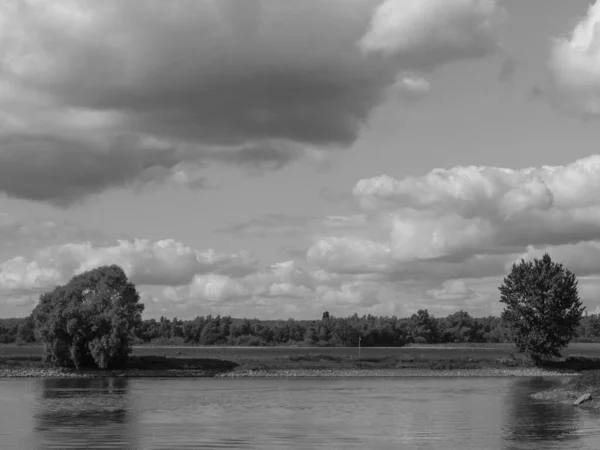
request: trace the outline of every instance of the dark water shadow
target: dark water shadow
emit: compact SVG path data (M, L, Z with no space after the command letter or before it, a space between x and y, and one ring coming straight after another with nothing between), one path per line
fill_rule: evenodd
M101 378L97 379L40 379L41 389L35 405L34 416L34 432L42 448L86 448L90 449L111 448L127 448L136 447L136 421L132 410L132 401L129 391L129 380L125 378Z
M538 401L529 397L530 393L556 388L562 385L560 379L537 378L529 379L525 378L517 380L507 399L507 406L503 429L506 450L561 448L560 443L564 443L565 448L573 448L573 442L582 438L577 432L582 425L582 417L579 411L571 405L567 405Z

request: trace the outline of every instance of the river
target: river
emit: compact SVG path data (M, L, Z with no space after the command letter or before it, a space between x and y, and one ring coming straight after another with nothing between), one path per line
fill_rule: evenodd
M0 380L0 448L21 449L85 448L90 449L334 449L458 449L462 450L527 449L600 449L600 413L562 405L542 403L528 398L527 394L559 384L560 380L536 378L452 378L342 379L8 379Z

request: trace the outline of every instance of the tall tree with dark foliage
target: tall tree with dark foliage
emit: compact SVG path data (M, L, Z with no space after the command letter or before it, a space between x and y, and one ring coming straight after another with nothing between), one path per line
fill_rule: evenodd
M115 265L100 267L73 277L66 285L57 287L52 291L41 295L39 303L34 310L33 314L37 331L44 345L46 360L59 366L80 368L89 367L104 369L122 367L131 353L131 344L134 330L140 323L144 305L139 302L139 296L134 285L129 282L123 270Z
M547 253L542 258L527 262L523 260L518 264L513 264L511 271L499 288L501 295L500 302L506 305L501 317L509 328L518 351L529 356L537 363L550 358L560 356L560 350L566 347L575 334L585 308L579 298L576 276L561 264L553 262Z

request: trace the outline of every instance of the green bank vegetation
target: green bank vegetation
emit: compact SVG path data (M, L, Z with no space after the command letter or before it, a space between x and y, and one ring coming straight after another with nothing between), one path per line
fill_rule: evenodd
M533 368L534 364L530 359L515 353L511 346L499 344L482 348L460 347L451 348L439 347L366 348L362 349L360 359L356 348L333 348L257 347L253 348L235 347L189 347L185 348L167 347L134 347L131 356L123 368L127 370L207 370L228 371L236 368L250 370L307 370L330 369L335 370L358 369L414 369L437 370L492 369L514 369ZM568 372L600 368L600 344L576 344L565 353L583 354L587 356L571 356L546 364L545 368L555 371ZM0 346L0 368L38 368L53 367L50 363L44 362L42 346ZM82 367L81 371L89 370Z

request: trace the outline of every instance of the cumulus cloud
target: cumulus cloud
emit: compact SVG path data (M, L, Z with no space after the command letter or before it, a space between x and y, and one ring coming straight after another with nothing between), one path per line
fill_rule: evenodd
M370 240L351 237L334 237L319 240L317 243L310 247L307 253L307 261L325 267L338 273L357 274L363 273L382 272L387 270L390 266L392 261L390 248L383 243Z
M151 303L151 314L171 312L175 307L181 314L208 313L207 307L226 312L252 314L251 308L262 308L264 315L287 312L318 311L326 306L370 308L377 303L377 288L367 280L349 279L333 275L302 262L290 260L268 265L260 264L247 253L225 254L212 250L200 251L171 239L156 241L137 239L131 241L119 240L116 244L100 246L89 243L69 243L42 248L29 257L17 256L0 262L0 299L6 306L23 308L31 304L39 294L67 281L74 275L103 265L118 264L138 287L145 299Z
M290 260L262 268L255 272L239 278L211 274L197 275L189 285L174 288L170 287L165 288L164 297L174 304L183 305L189 309L205 306L217 307L221 308L236 305L240 308L266 308L267 312L281 310L285 305L304 310L317 310L324 307L334 305L341 308L351 306L370 307L376 304L378 300L377 289L359 280L349 281L313 269L296 261Z
M517 169L473 166L434 170L423 176L398 179L386 175L360 180L354 188L354 196L368 217L377 217L380 229L378 235L371 233L356 238L356 231L344 234L323 231L306 254L309 260L327 270L338 273L384 274L387 280L404 280L427 277L431 279L469 277L476 273L480 276L502 275L507 265L530 246L575 249L571 245L596 239L600 232L600 202L594 193L598 192L600 175L600 156L594 155L563 166Z
M599 190L600 156L593 155L562 166L548 166L520 169L469 166L433 170L421 176L398 178L386 175L359 180L352 193L362 213L348 216L346 220L354 226L340 229L321 226L306 254L307 262L320 268L328 279L338 282L337 295L341 295L341 286L359 282L363 290L375 284L380 306L388 300L397 306L393 313L409 314L423 307L436 314L447 314L463 308L476 315L500 314L502 307L498 302L498 287L514 261L538 257L548 251L554 259L563 263L586 281L581 297L589 306L598 304L593 286L600 274L600 202L595 194ZM335 222L343 223L344 219L337 217Z
M6 292L47 289L55 285L67 282L72 276L99 266L115 264L120 265L134 283L142 285L184 285L190 283L196 275L212 273L218 276L243 276L256 270L257 262L246 253L230 255L218 253L213 250L201 252L171 239L158 241L137 239L133 241L119 240L116 245L104 246L95 246L90 243L66 244L47 247L38 251L29 259L19 256L0 263L0 289Z
M490 167L457 167L450 169L436 169L422 177L409 177L399 180L386 176L360 180L354 188L354 195L365 210L384 209L392 211L395 218L392 222L391 232L392 242L398 242L394 249L398 257L408 259L423 259L449 256L462 253L473 254L479 251L512 251L517 247L529 244L564 244L593 239L598 234L600 206L593 193L597 191L600 171L600 156L594 155L563 166L522 169L518 170Z
M36 261L28 261L22 257L17 257L0 264L0 286L3 291L13 294L27 292L39 292L46 288L56 285L57 281L61 279L60 269L55 267L45 267Z
M66 205L113 187L159 180L202 187L203 175L188 177L187 172L201 171L205 164L219 162L260 170L274 170L299 159L308 159L322 166L327 150L352 144L373 108L382 102L386 89L394 84L399 74L427 72L449 62L485 56L498 50L493 28L499 11L493 0L409 0L401 1L351 0L305 1L248 0L102 1L18 0L1 4L0 13L0 190L11 196ZM423 93L426 85L423 80L404 78L404 87Z
M432 0L384 0L374 13L369 30L360 41L361 48L366 52L372 52L398 58L405 58L415 66L429 67L460 59L482 56L499 49L494 30L494 21L498 16L498 7L495 0L448 0L444 1Z
M600 1L596 1L594 4L590 5L586 15L582 17L568 36L556 39L551 50L549 65L553 78L554 95L558 98L560 104L572 113L588 116L600 116L600 35L598 31L600 24Z
M457 215L449 215L445 217L442 225L437 218L418 217L406 218L399 214L394 221L390 242L392 252L396 260L406 262L416 260L432 259L475 250L479 249L485 245L490 233L490 223L479 218L468 219Z

